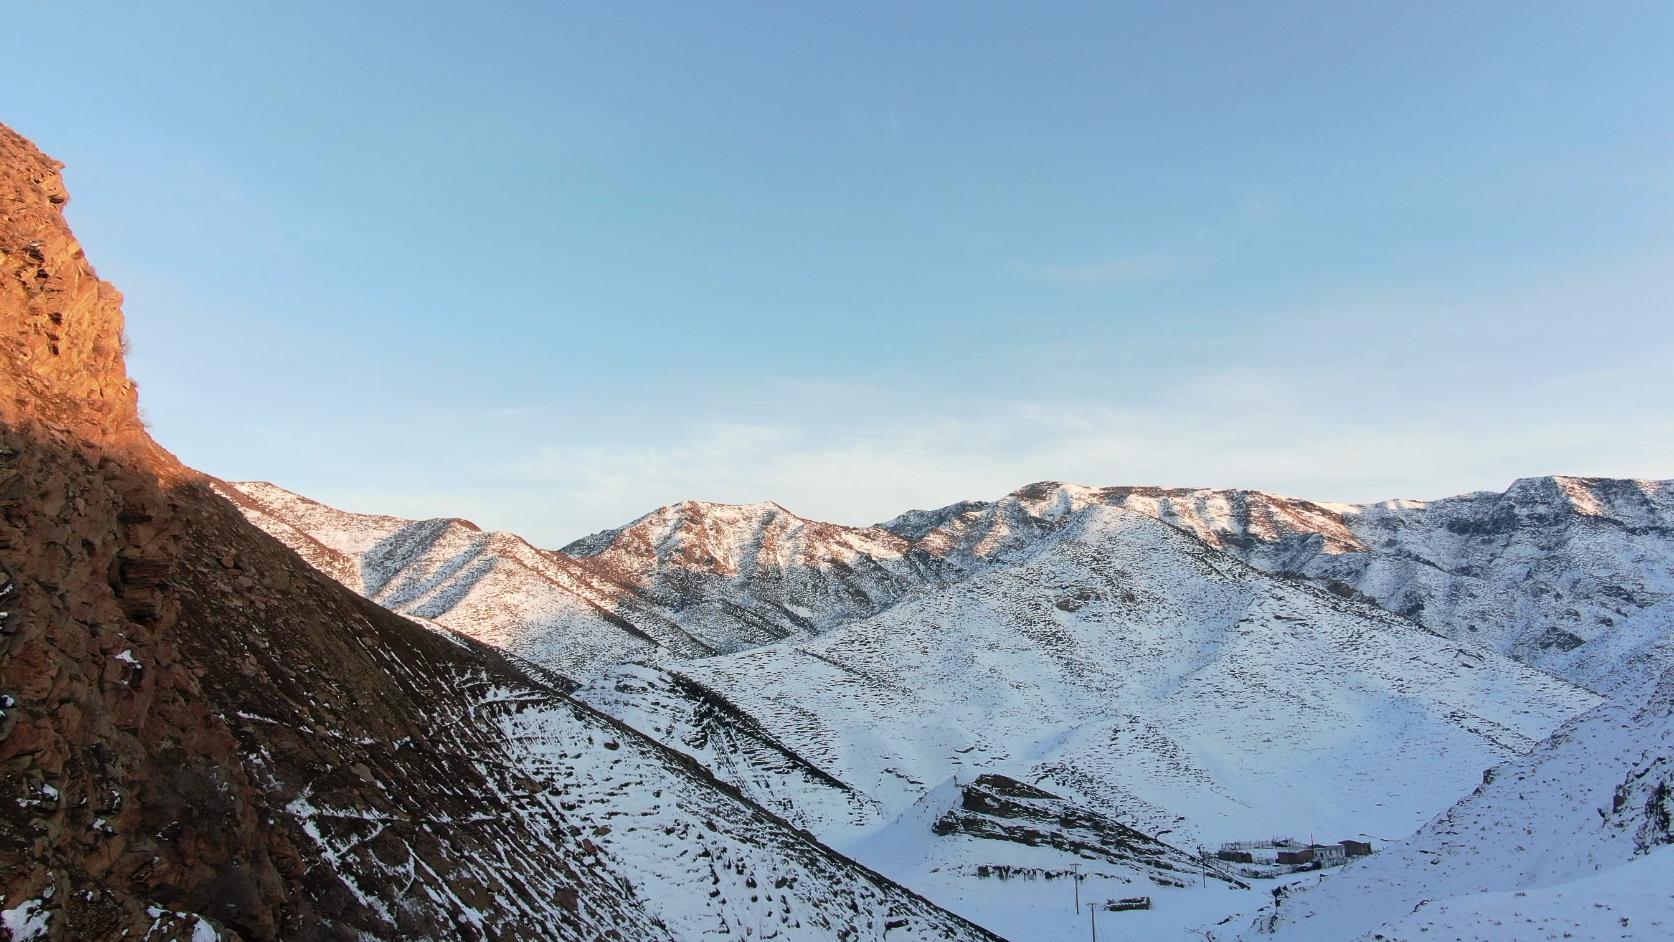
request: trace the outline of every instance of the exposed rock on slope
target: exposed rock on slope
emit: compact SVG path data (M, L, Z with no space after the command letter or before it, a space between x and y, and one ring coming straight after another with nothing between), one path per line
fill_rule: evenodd
M986 773L959 787L959 802L935 820L931 832L941 837L958 836L1055 850L1077 860L1137 870L1157 884L1181 886L1201 873L1204 878L1240 885L1240 881L1208 868L1182 850L1037 787L1001 775ZM997 862L986 866L991 871L999 871L1005 866Z
M55 939L150 938L673 939L772 924L784 938L982 938L984 934L793 832L681 759L543 685L487 647L410 623L342 589L261 532L145 435L122 360L119 297L88 265L64 222L58 165L0 126L0 629L0 905L7 927Z

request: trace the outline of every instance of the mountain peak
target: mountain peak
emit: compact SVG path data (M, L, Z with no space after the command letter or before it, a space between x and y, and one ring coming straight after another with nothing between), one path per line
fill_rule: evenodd
M686 499L658 510L702 517L721 516L729 516L741 519L756 519L769 514L782 514L798 519L803 519L776 502L769 500L743 504L711 501L695 499Z

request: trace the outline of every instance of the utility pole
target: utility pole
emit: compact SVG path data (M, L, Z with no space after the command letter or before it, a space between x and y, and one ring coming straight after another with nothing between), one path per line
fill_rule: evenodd
M1089 909L1092 942L1097 942L1096 914L1097 910L1097 906L1090 904Z
M1207 879L1206 872L1207 868L1205 847L1198 845L1198 853L1200 864L1200 870L1203 881L1202 885L1206 890L1207 884Z
M1078 915L1080 911L1079 900L1079 885L1081 877L1079 871L1081 864L1077 863L1071 865L1072 871L1072 882L1074 887L1075 911Z

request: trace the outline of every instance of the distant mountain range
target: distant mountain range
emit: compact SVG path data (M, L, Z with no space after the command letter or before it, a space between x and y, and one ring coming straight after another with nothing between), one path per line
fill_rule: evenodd
M917 591L959 582L1053 532L1090 507L1119 507L1161 520L1267 573L1305 579L1345 597L1359 598L1450 638L1475 643L1589 686L1610 682L1612 650L1628 651L1638 613L1674 599L1674 482L1562 477L1520 479L1503 493L1483 492L1438 500L1352 505L1318 503L1255 491L1034 484L993 502L967 501L928 511L911 511L881 525L854 528L808 520L772 503L739 506L690 501L658 509L622 527L593 534L552 552L460 520L411 521L334 510L267 483L232 484L226 489L255 521L342 582L397 611L449 624L581 680L617 662L732 653L773 641L808 637L877 614Z
M551 551L459 521L404 521L336 512L266 483L227 486L253 520L303 552L323 553L375 600L503 648L575 683L577 698L695 760L755 802L946 906L1004 934L1059 918L1028 894L994 892L995 874L1022 870L1046 880L1076 871L1109 887L1169 880L1134 858L1090 859L1073 849L1072 827L1037 827L1026 854L997 827L936 829L980 776L1000 776L1184 854L1198 844L1303 832L1342 837L1403 838L1470 789L1487 768L1519 758L1566 720L1668 661L1666 612L1674 578L1674 487L1667 482L1552 477L1520 480L1504 493L1356 506L1317 503L1258 492L1035 484L992 502L967 501L858 529L803 519L775 504L680 503Z

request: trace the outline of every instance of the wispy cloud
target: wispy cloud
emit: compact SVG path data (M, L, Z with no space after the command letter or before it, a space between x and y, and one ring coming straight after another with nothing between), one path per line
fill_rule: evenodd
M897 137L902 129L902 119L892 106L879 109L852 106L845 110L843 121L846 134L857 141L876 136Z
M1020 263L1015 268L1025 276L1039 280L1067 284L1113 284L1169 278L1179 275L1185 266L1182 257L1165 253L1143 253L1116 257L1094 262L1079 264L1058 264Z

